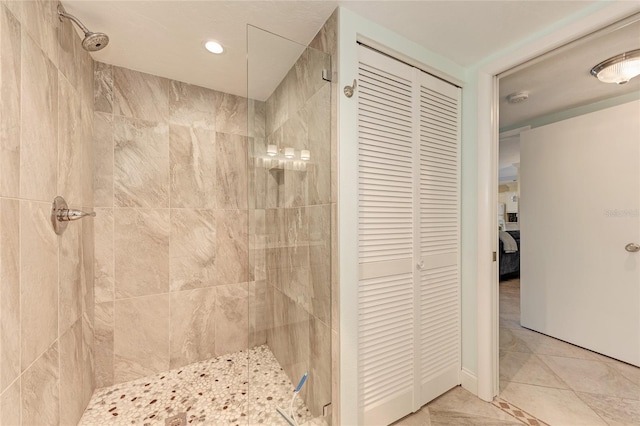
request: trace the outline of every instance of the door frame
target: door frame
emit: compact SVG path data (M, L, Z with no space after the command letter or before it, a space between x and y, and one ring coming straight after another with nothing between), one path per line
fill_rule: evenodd
M489 402L499 393L499 348L498 335L499 325L498 280L497 262L493 261L493 253L497 251L497 234L495 225L497 210L498 195L499 89L498 75L565 44L640 11L638 3L617 1L606 4L598 3L578 16L574 16L554 26L551 30L534 39L523 44L480 67L477 71L477 209L477 372L478 397Z

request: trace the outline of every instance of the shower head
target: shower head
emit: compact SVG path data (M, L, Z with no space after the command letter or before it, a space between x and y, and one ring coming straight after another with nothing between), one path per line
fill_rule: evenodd
M82 42L82 47L86 50L91 52L100 50L107 46L109 42L109 37L103 33L96 33L89 31L87 27L76 17L67 13L66 12L61 4L58 4L58 8L57 8L59 19L65 18L70 20L76 24L84 33L85 37Z
M85 50L90 51L97 51L102 49L107 46L109 42L109 38L105 33L100 33L88 32L90 33L85 33L85 37L82 42L82 46Z

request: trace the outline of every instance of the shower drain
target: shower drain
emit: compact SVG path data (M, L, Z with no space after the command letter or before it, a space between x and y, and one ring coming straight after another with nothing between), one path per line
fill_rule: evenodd
M166 419L165 424L167 426L186 426L187 424L186 417L186 413L181 413L174 416L170 417Z

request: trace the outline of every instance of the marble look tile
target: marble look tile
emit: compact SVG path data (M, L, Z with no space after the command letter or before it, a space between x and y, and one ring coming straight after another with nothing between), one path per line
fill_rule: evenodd
M216 339L215 335L216 319L216 287L205 288L171 293L171 312L170 325L171 329L170 342L170 368L175 368L196 362L206 360L216 356Z
M169 80L164 78L127 69L119 67L113 67L113 114L160 123L167 123L169 115Z
M22 5L23 1L19 0L3 0L0 2L6 6L6 7L19 22L22 18L22 9L23 9Z
M0 50L2 54L0 58L0 109L2 113L0 117L0 196L19 198L20 184L20 104L21 96L20 92L21 82L21 27L17 19L5 8L0 6Z
M70 20L56 21L58 43L58 59L57 64L62 76L66 79L72 87L78 87L78 75L80 71L77 66L76 54L78 54L77 50L82 50L81 44L81 40L75 30L74 25Z
M640 386L627 379L608 363L597 361L540 355L541 360L550 367L557 375L575 391L586 392L597 394L629 399L640 400Z
M170 291L178 291L215 285L216 275L216 219L214 210L171 209L170 260Z
M20 238L20 285L21 363L23 370L39 357L57 339L58 325L58 243L54 232L50 224L50 204L21 201L20 210L21 219L20 226L21 233Z
M330 297L331 303L331 324L332 330L339 331L340 319L340 315L339 311L340 305L340 291L338 274L339 270L338 253L338 241L337 216L338 216L336 203L332 203L331 206L331 293Z
M94 220L95 251L94 258L94 278L95 302L100 303L114 300L114 209L110 208L95 208L96 216Z
M64 234L59 237L59 257L58 298L58 332L61 336L73 325L78 321L82 314L82 282L83 276L81 229L81 225L76 223L71 223L67 228Z
M422 408L416 412L409 415L403 418L392 424L394 426L431 426L430 416L428 408Z
M503 328L499 328L499 349L505 351L518 352L531 353L532 351L523 339L519 336L514 333L514 330ZM528 330L523 330L529 333L534 333Z
M0 198L0 233L2 237L0 241L0 275L2 282L0 289L0 349L0 394L20 375L20 257L20 214L19 201Z
M112 115L101 113L95 113L93 121L93 172L94 194L94 205L97 207L114 207L114 149L113 128L114 124Z
M284 171L284 207L296 207L309 205L308 188L309 181L308 180L309 176L306 170L298 171L300 170L286 169Z
M284 84L285 91L287 91L289 119L297 112L303 108L306 101L312 96L314 87L311 83L310 56L310 51L314 49L306 48L289 71L285 79ZM317 77L321 77L320 73Z
M282 143L284 147L293 147L296 151L309 148L309 137L308 128L311 111L308 115L306 109L301 109L294 113L290 113L287 121L283 123L282 127L283 133L283 139ZM299 157L299 152L296 152L296 156ZM318 113L318 111L314 111L313 112Z
M58 425L60 420L59 401L59 360L58 343L56 342L51 346L25 371L21 377L21 416L23 425Z
M115 299L168 292L169 288L169 245L170 225L169 210L154 210L122 209L114 217L115 229L114 243L115 255Z
M82 138L81 128L82 118L80 99L67 79L60 75L58 83L58 194L63 194L65 199L70 206L78 207L82 206L82 145L89 142Z
M551 425L563 425L606 426L605 422L571 390L564 390L517 383L510 383L500 385L502 392L499 396L539 419Z
M307 83L311 96L317 93L322 88L331 85L322 78L322 69L331 70L331 55L319 50L311 48L307 48L307 52L309 56L308 63L308 79Z
M311 154L311 159L308 170L309 180L308 188L309 204L328 204L331 200L331 169L336 166L331 163L331 86L327 83L305 103L305 118L308 130L308 148Z
M576 394L605 421L610 426L637 425L640 418L640 401L592 394L579 392Z
M170 153L171 207L194 208L214 208L216 204L216 133L211 130L173 125L169 129Z
M248 330L249 326L248 315L248 283L239 283L216 287L215 324L215 349L217 355L248 349Z
M248 110L247 99L242 97L237 96L221 92L216 92L216 106L215 111L216 115L215 128L217 132L225 133L235 135L247 136L247 116Z
M307 400L307 405L314 416L322 416L322 407L332 401L331 389L332 383L331 360L331 331L328 326L313 316L310 316L309 339L309 381L308 386L309 392Z
M600 355L558 339L533 331L524 329L512 329L511 333L526 344L534 354L547 355L572 358L593 360L598 359Z
M22 37L22 56L21 60L22 68L21 136L20 157L20 194L22 198L51 202L56 194L58 148L57 144L58 130L58 76L56 68L29 37ZM28 4L41 4L37 2L28 2ZM36 6L24 7L28 9Z
M58 27L57 2L50 0L35 0L24 2L22 12L23 16L21 21L24 27L36 43L54 64L58 65L58 52L59 46L58 33Z
M111 65L100 62L95 62L94 81L95 79L94 88L94 107L96 112L113 113L114 92L113 67Z
M499 317L499 324L500 328L517 329L522 329L522 326L520 324L520 314L503 314L501 313Z
M252 137L258 137L262 138L266 137L266 103L257 100L249 99L248 102L249 120L249 124L248 135Z
M219 209L243 209L247 208L248 195L247 192L247 137L221 133L216 133L216 207Z
M114 199L116 207L131 207L164 208L169 207L169 133L167 125L119 117L114 119Z
M613 361L610 365L625 377L637 385L640 385L640 368L635 366L618 361Z
M266 299L267 286L265 280L249 282L249 347L253 347L262 345L266 343L267 316Z
M217 92L209 89L172 80L170 83L169 94L169 120L171 124L176 124L182 126L214 130L216 129L216 110Z
M96 303L95 312L95 377L96 387L100 388L114 384L114 303L112 302Z
M95 284L94 286L95 272L94 268L95 260L95 227L94 225L95 219L87 219L81 225L81 240L82 246L81 250L82 260L81 283L82 307L82 312L93 325L95 312ZM89 208L84 209L89 210Z
M82 415L83 409L82 388L83 382L82 357L82 320L78 319L68 331L61 336L59 341L60 359L60 425L73 425L77 424Z
M217 285L229 284L246 282L248 278L248 218L246 210L218 210L216 213L216 269Z
M266 136L270 135L287 121L289 114L288 106L289 106L288 92L285 87L286 78L283 80L266 102L266 119L265 124L266 132Z
M512 352L500 351L500 380L502 381L522 383L541 386L564 389L568 389L568 386L542 361L535 355L530 353Z
M169 315L170 303L168 294L155 295L115 301L114 356L114 382L119 383L139 378L169 369Z
M309 47L317 50L323 52L333 55L337 54L337 31L338 11L335 10L320 30L309 44Z
M431 402L427 406L431 415L431 420L432 424L442 425L451 424L459 425L490 424L502 425L506 420L507 424L520 425L521 423L488 402L483 401L460 386L457 386L452 389ZM477 423L471 422L473 417L477 417Z
M82 206L89 207L94 206L94 156L93 131L94 126L93 123L94 115L92 107L86 100L80 104L81 116L79 131L79 140L82 141L80 146L81 158L81 171L80 184L82 199Z
M96 387L95 349L95 330L85 314L82 319L82 360L82 407L84 411L91 398Z
M267 332L267 343L292 382L297 382L309 368L309 313L278 290L273 290L268 306L269 313L272 326ZM303 392L302 398L306 397Z
M331 241L331 205L323 205L321 206L313 206L306 208L309 224L309 251L310 273L310 292L311 313L325 323L330 323L331 317L331 252L332 248Z
M21 396L20 390L21 386L21 382L18 377L0 396L0 424L13 426L22 424L21 421L21 408L20 404Z

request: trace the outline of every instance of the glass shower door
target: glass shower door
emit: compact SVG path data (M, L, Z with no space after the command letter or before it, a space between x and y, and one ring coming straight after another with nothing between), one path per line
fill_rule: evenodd
M249 371L249 424L304 424L313 420L313 424L330 424L327 406L331 401L331 120L331 102L330 82L325 80L331 73L331 55L296 43L254 27L248 27L248 59L249 199L249 260L252 273L249 302L250 334Z

